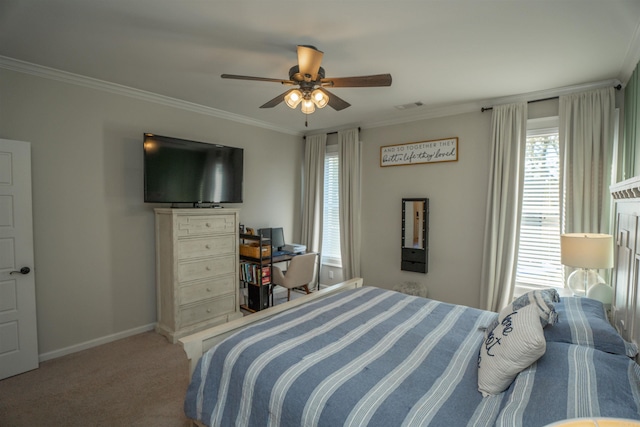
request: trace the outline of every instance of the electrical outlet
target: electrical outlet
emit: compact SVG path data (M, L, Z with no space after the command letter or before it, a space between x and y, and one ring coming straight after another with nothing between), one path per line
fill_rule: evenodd
M334 278L334 273L331 269L329 272L329 278L332 279Z

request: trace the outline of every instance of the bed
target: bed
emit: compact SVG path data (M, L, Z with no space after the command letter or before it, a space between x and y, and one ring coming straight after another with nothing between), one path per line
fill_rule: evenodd
M362 285L362 279L354 279L180 340L191 363L192 378L185 400L185 412L195 425L303 426L402 426L426 425L441 426L545 426L560 420L587 417L613 417L640 421L640 366L636 363L639 328L635 300L639 298L634 267L638 264L631 218L640 214L639 180L619 184L612 193L617 203L617 262L614 274L616 296L610 312L618 331L609 322L603 303L586 298L558 297L551 292L537 291L495 313Z

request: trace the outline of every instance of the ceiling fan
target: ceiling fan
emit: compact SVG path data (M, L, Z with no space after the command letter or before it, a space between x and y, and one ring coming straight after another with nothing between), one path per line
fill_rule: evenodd
M382 74L365 76L326 78L324 69L320 66L324 53L313 46L305 45L297 45L298 64L289 69L289 80L284 80L268 78L226 74L222 74L221 78L259 81L274 82L289 86L297 86L297 88L290 89L262 105L260 108L272 108L284 101L290 108L294 109L300 104L303 113L310 114L314 112L316 107L322 108L328 105L337 111L347 108L350 104L327 90L326 87L375 87L390 86L392 81L391 74Z

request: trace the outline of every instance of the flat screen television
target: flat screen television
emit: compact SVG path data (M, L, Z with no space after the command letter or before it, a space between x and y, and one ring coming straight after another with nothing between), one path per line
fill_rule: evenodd
M215 144L211 144L145 133L144 138L144 203L188 203L196 206L200 204L241 203L243 194L243 149Z

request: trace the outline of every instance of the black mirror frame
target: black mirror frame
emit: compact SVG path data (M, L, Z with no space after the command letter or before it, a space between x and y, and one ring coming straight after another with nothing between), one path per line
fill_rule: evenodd
M401 266L401 270L417 272L426 274L428 271L428 248L429 250L428 239L429 211L429 198L402 198L402 210L401 249L402 253ZM405 207L405 202L423 202L424 207L423 212L422 236L423 248L419 248L405 247L406 214Z

